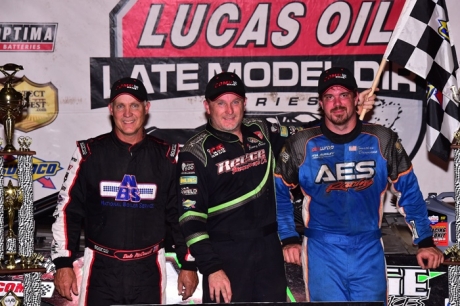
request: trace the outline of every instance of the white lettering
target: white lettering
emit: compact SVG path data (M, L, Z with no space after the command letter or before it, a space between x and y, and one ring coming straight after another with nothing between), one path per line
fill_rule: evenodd
M239 9L237 5L233 3L224 3L217 8L212 14L209 20L207 29L206 34L206 40L208 44L212 47L216 48L220 48L224 47L229 44L236 34L237 30L232 28L228 29L219 29L218 26L220 26L224 18L227 18L229 23L231 24L235 22L238 22L240 18ZM212 76L215 74L208 74ZM223 70L217 71L219 72Z
M317 28L317 32L316 36L319 43L325 46L331 46L335 44L341 40L345 35L351 20L352 15L351 8L349 4L341 1L342 2L335 2L325 9L319 20ZM334 18L338 18L338 23L334 30L335 31L330 32L331 28L330 27L331 22Z
M365 179L369 179L373 177L375 173L375 161L363 161L358 163L352 162L343 163L339 163L335 165L335 175L331 170L328 165L322 165L315 179L315 183L323 183L339 181L349 181Z
M280 48L288 46L296 41L300 34L300 29L301 25L300 22L292 18L292 16L301 17L305 17L306 9L304 3L295 2L288 4L282 8L278 16L277 21L278 26L285 31L274 31L271 36L271 40L273 45Z
M235 168L254 162L253 167L267 162L264 149L257 151L248 153L231 160L227 160L216 164L217 168L217 172L220 176L220 174L232 171L235 173Z
M253 14L248 22L244 28L235 46L242 47L248 46L250 42L254 42L255 46L266 46L267 42L267 28L268 22L269 8L269 4L265 3L261 3L257 5L257 6Z
M163 47L165 43L166 34L157 34L156 29L159 22L160 17L160 13L162 10L163 5L159 4L152 4L150 7L149 13L147 17L141 37L139 41L139 47Z
M197 40L200 33L201 26L204 22L204 18L208 5L209 4L198 4L189 28L187 31L186 27L187 23L190 16L193 16L190 12L192 5L190 4L180 4L172 27L171 34L171 42L175 47L180 48L187 48L193 45Z

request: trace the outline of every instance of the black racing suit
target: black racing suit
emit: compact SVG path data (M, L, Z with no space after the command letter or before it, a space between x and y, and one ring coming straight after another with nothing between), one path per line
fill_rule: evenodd
M229 278L233 294L231 302L286 302L286 281L283 256L280 241L277 234L276 209L273 178L274 158L272 145L278 147L273 151L278 151L284 140L280 136L280 130L276 125L270 126L267 121L258 119L244 119L241 127L243 138L241 143L236 135L216 130L208 123L205 130L192 137L183 147L179 155L178 170L180 174L178 190L181 229L199 270L203 275L203 303L211 302L208 285L208 275L222 269ZM289 134L287 128L283 127L285 136Z
M194 264L184 261L187 249L179 230L176 193L176 178L175 161L178 149L177 145L169 145L149 135L145 135L142 141L134 145L127 144L119 140L114 131L85 141L77 141L77 148L68 167L58 199L58 204L55 213L56 220L52 227L53 234L52 257L57 269L65 267L71 267L79 244L82 221L85 229L85 251L83 273L79 295L79 305L98 305L153 303L165 303L164 289L166 284L164 250L162 243L165 237L167 223L171 225L171 231L176 244L176 251L183 268L194 270Z

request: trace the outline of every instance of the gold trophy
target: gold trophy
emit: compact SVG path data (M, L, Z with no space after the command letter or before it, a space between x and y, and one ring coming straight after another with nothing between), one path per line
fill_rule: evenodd
M34 231L33 198L33 156L35 152L30 150L31 138L22 136L18 138L20 147L17 151L12 143L16 119L20 120L23 112L29 105L30 91L23 94L13 88L13 77L18 71L23 70L22 66L10 63L0 67L0 71L6 76L4 86L0 91L0 119L4 127L6 138L6 145L0 153L0 228L3 229L3 214L7 212L9 228L5 236L4 230L0 231L0 275L17 274L23 274L24 297L23 305L40 305L41 291L36 289L40 287L41 274L46 272L46 268L41 267L41 258L34 254L34 243L33 239ZM17 155L18 172L18 187L14 187L10 180L7 186L3 186L4 172L3 166L5 157ZM20 300L10 296L5 296L0 302L1 306L8 302L15 302L19 306ZM13 230L14 219L16 209L18 211L18 231L17 236ZM6 258L6 270L1 266Z
M23 66L10 63L0 67L0 71L6 76L6 80L4 86L0 91L0 117L5 130L6 140L6 144L2 152L15 152L16 150L13 145L13 136L16 117L19 117L22 113L23 109L28 107L30 92L26 93L24 99L22 94L14 89L12 85L14 76L18 71L23 70ZM6 71L13 71L11 74Z
M7 269L12 269L16 268L15 257L17 254L17 237L13 230L13 226L15 214L15 211L20 209L22 205L23 201L23 193L20 187L12 185L10 180L7 186L8 187L4 187L4 209L8 215L8 231L6 235L5 255L8 255Z

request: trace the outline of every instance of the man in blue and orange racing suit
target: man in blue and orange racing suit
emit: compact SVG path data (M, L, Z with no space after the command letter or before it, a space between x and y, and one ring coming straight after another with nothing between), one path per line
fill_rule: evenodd
M69 166L61 189L55 214L56 220L52 227L53 234L52 257L57 269L55 280L57 292L71 301L74 295L79 294L79 305L148 304L165 303L166 274L163 241L166 234L166 226L170 226L178 258L182 266L178 281L178 289L184 300L192 295L198 283L196 268L193 263L185 261L187 250L184 239L179 231L176 192L176 161L178 146L168 144L145 133L144 124L150 105L144 85L138 79L122 78L113 84L108 108L114 123L112 132L84 141L79 141ZM78 293L77 278L71 266L79 245L82 221L85 229L85 247L83 274L80 291Z
M357 117L355 107L357 102L356 81L348 69L335 67L322 72L318 86L320 105L324 112L324 117L318 126L305 129L288 139L279 156L275 171L278 231L282 242L285 261L303 265L307 301L387 301L386 267L380 229L383 211L383 199L389 181L392 185L392 191L398 198L398 209L404 216L413 234L414 243L418 245L417 262L425 269L438 267L443 260L443 254L434 245L426 207L409 159L395 133L389 129L378 125L363 123ZM299 236L295 229L290 190L299 185L304 195L302 213L304 225L303 247L299 243Z
M281 127L261 119L243 118L246 103L245 88L241 79L235 73L223 72L214 76L207 85L204 104L209 120L205 130L192 137L181 150L179 157L180 184L178 190L181 229L199 270L203 275L203 302L286 302L286 283L283 256L277 230L273 175L274 159L274 152L279 152L286 138L295 128ZM372 108L373 97L365 107Z

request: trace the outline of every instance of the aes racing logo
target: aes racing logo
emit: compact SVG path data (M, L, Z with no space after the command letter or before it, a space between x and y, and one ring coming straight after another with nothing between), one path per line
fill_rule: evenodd
M334 190L345 191L352 189L359 191L366 189L373 184L373 178L375 175L375 160L370 160L368 161L341 163L336 164L334 169L332 169L326 164L321 165L314 182L318 184L323 183L329 184L325 192L330 192Z
M31 81L25 76L22 77L14 82L14 89L19 92L25 97L26 92L30 92L29 101L29 106L24 113L24 117L15 124L15 129L27 133L52 123L56 118L58 114L58 92L56 87L52 83L40 84ZM3 88L3 84L0 86Z

